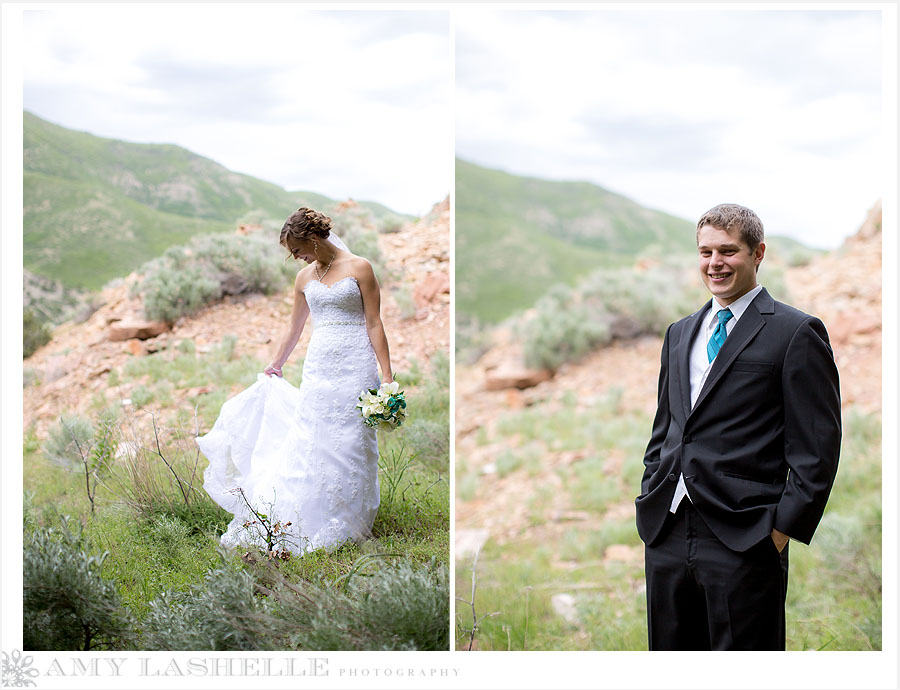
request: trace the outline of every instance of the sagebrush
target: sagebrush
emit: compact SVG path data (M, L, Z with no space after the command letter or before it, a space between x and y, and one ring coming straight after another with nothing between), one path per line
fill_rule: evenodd
M30 650L70 650L119 649L126 645L131 637L133 625L131 616L121 603L115 584L102 577L101 571L107 552L92 556L86 551L81 525L65 517L57 527L36 527L24 534L23 553L23 647Z

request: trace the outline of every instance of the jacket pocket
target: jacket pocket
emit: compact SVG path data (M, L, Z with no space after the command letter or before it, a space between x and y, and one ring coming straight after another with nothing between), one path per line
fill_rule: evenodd
M730 368L734 371L743 371L761 373L771 373L774 369L774 364L775 363L743 360L737 360L732 363Z
M722 476L767 486L773 486L777 481L764 481L754 478L738 473L727 471L720 471L718 474Z

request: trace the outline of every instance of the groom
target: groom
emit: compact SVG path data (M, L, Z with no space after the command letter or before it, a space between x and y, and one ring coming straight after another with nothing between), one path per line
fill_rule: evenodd
M697 312L669 326L662 348L657 410L644 459L645 469L636 505L637 527L644 544L650 650L783 650L785 646L784 608L788 570L788 541L792 538L808 545L821 518L835 478L841 438L839 381L828 337L822 321L774 300L755 278L766 251L762 223L752 210L733 204L722 204L705 213L696 226L700 274L713 299Z

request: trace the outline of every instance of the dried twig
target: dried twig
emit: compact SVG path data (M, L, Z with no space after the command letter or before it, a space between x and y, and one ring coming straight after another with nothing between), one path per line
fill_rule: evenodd
M90 477L91 473L88 460L86 454L82 449L78 439L72 428L66 424L62 416L60 416L61 425L69 432L75 444L77 450L81 458L85 473L86 491L90 504L92 516L95 512L95 507L94 494L96 490L96 474L93 492L90 483Z
M472 573L472 578L471 601L466 601L460 597L456 597L457 600L470 606L471 607L473 623L470 632L469 643L466 651L471 651L477 629L480 622L489 617L499 615L499 611L486 614L478 618L474 603L477 583L476 578L477 561L480 554L480 549L478 549L473 560Z
M189 506L189 500L183 486L183 482L171 464L163 454L159 438L158 428L155 415L151 410L151 418L157 449L155 452L162 460L174 477L177 485L182 494L186 506Z

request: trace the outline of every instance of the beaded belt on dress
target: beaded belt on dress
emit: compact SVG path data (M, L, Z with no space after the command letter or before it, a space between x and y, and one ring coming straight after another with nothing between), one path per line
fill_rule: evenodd
M320 322L314 323L314 327L334 326L349 325L353 325L364 326L367 324L363 321L324 321Z

